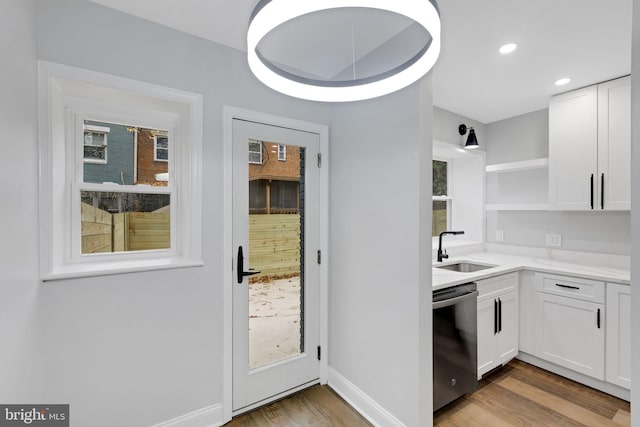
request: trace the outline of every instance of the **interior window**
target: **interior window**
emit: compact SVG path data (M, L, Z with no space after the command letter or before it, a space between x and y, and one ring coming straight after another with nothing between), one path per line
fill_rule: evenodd
M438 236L440 232L447 230L450 221L451 213L451 198L449 194L449 183L448 162L439 160L433 160L432 165L432 178L433 182L432 195L433 202L432 211L432 236Z

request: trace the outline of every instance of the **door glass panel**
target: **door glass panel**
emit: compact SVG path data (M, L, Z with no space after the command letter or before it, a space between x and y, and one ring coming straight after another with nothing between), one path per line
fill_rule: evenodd
M249 277L249 369L256 369L297 355L304 351L304 297L304 187L305 149L297 146L285 146L286 158L278 154L283 150L277 142L270 142L250 140L248 145L249 157L249 267L261 273Z

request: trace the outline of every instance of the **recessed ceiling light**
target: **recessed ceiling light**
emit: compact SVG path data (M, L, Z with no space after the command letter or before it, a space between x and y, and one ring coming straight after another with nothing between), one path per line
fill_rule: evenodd
M562 78L556 81L555 80L555 85L560 86L562 86L567 84L572 80L569 78Z
M500 47L499 52L502 54L507 54L511 53L516 50L518 45L515 43L509 43Z

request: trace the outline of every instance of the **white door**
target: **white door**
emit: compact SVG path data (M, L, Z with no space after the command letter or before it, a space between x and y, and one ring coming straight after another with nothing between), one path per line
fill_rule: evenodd
M566 210L587 210L596 209L597 173L598 103L598 92L597 85L553 97L549 104L549 201L551 209Z
M519 320L518 305L518 292L511 292L498 296L499 307L499 332L496 338L496 358L500 364L504 364L514 358L518 353Z
M605 351L605 339L604 328L605 314L603 305L581 300L538 292L538 309L537 356L559 365L604 381Z
M607 313L606 332L606 381L631 390L631 286L611 283L607 283L606 288Z
M319 138L318 134L234 119L233 126L233 314L233 412L238 413L303 386L317 381L319 377L319 267L318 262L319 236L319 170L318 166Z
M630 159L631 145L631 99L630 76L603 83L598 85L598 153L598 209L615 210L629 210L631 197L631 163Z
M496 297L484 300L478 301L477 312L477 358L478 378L498 365L496 357L496 335L498 332L497 304Z

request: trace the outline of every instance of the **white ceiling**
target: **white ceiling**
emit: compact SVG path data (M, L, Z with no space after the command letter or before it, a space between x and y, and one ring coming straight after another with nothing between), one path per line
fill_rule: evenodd
M551 95L631 73L631 14L632 0L439 0L442 21L442 52L433 74L434 105L485 123L545 108ZM246 50L246 28L256 0L91 0L97 3L235 48ZM506 42L517 42L519 49L511 55L501 56L497 49ZM371 35L374 44L380 44L380 34L394 35L395 30L383 31L377 26ZM562 77L572 77L571 83L561 88L555 86L554 81Z

